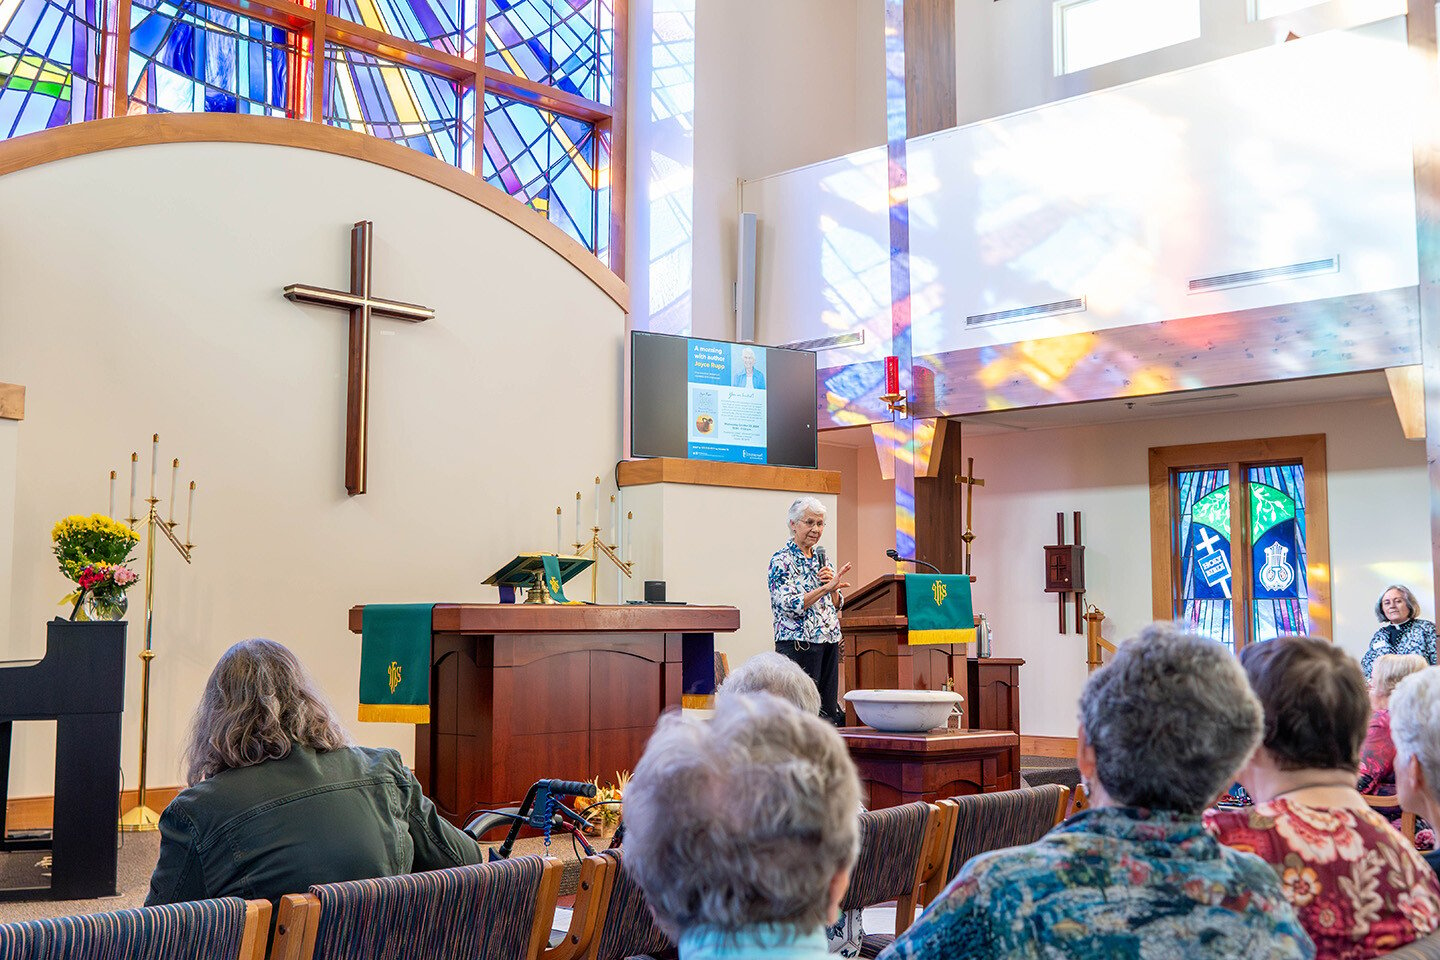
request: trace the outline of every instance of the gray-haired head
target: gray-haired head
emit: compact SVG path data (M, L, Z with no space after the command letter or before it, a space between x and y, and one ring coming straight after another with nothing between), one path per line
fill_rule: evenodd
M856 770L838 733L828 724L766 693L724 697L708 723L673 712L662 718L625 792L625 865L642 888L660 927L677 940L689 929L702 926L729 934L760 924L775 924L798 935L829 923L830 884L837 875L852 868L858 853L859 784Z
M790 703L808 715L818 715L821 707L820 695L815 682L797 663L778 653L769 650L750 657L723 682L716 695L722 700L731 696L761 692L769 693Z
M1404 599L1408 608L1408 618L1413 619L1420 615L1421 607L1414 593L1407 587L1401 584L1391 584L1386 587L1379 596L1375 604L1374 611L1377 621L1384 624L1390 622L1383 612L1383 603L1385 595L1392 591L1398 591Z
M1392 694L1389 705L1391 733L1396 750L1396 768L1407 765L1412 757L1418 758L1427 788L1434 799L1440 800L1440 667L1428 667L1401 680Z
M1136 638L1122 644L1113 659L1089 679L1080 698L1080 721L1096 756L1096 775L1107 794L1118 804L1193 814L1203 810L1232 779L1261 739L1262 709L1236 659L1216 642L1186 633L1179 624L1155 623L1144 628Z
M787 525L795 523L808 513L814 513L823 518L827 511L825 505L815 497L806 496L798 498L790 505L787 515Z
M756 354L753 348L747 346L742 349L741 354L742 362L747 359L753 363L756 359Z
M1404 678L1424 669L1429 665L1425 658L1416 654L1388 654L1376 658L1372 665L1370 684L1373 692L1383 699L1392 695L1396 687Z
M196 783L227 769L249 766L288 755L296 745L324 751L352 745L328 701L295 655L283 645L272 640L256 638L235 643L219 659L206 684L197 707L183 754L189 783Z

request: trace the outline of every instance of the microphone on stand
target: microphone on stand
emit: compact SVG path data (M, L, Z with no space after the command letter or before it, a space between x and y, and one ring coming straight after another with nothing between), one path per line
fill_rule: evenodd
M897 550L892 548L886 551L886 555L893 560L901 562L906 562L914 564L920 564L928 567L933 570L936 574L942 574L941 570L933 564L916 558L902 557L899 555Z

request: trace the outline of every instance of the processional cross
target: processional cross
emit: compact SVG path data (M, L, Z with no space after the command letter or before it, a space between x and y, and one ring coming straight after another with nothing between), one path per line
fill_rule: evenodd
M350 291L343 291L300 284L284 286L284 296L291 301L346 309L350 312L345 478L346 491L352 496L366 493L368 384L370 324L372 317L385 317L419 323L435 316L432 308L374 297L371 293L371 275L373 222L359 220L352 228Z
M961 536L963 543L963 573L969 575L971 562L971 544L976 537L972 530L974 486L985 486L985 481L975 477L974 458L967 458L967 475L955 476L955 483L964 485L961 492L965 500L965 529Z

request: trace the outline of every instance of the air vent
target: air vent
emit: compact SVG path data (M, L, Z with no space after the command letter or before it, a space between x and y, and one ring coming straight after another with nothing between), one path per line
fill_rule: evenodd
M1050 303L967 316L966 326L971 327L1053 316L1086 311L1087 307L1085 297Z
M794 341L776 345L781 348L790 349L817 351L857 346L864 343L864 329L859 331L823 338Z
M1283 279L1290 279L1338 272L1338 256L1328 258L1269 268L1191 279L1188 283L1189 292L1194 293L1226 289L1271 282Z
M1147 406L1166 406L1233 399L1239 397L1239 393L1222 393L1220 394L1206 394L1152 401Z

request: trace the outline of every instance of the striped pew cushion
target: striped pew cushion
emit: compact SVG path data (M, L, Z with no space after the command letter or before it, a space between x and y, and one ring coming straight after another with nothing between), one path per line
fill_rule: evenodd
M1063 786L1051 784L1040 787L955 797L950 801L957 806L958 818L946 880L953 879L968 860L979 854L993 850L1035 843L1053 827Z
M842 905L843 910L859 909L905 896L913 890L919 870L929 805L922 801L860 814L861 849Z
M420 957L441 960L524 960L528 949L544 864L540 856L526 856L503 861L390 877L313 886L309 892L320 900L321 906L314 960L366 960L370 958Z
M0 925L0 956L8 960L203 960L238 956L245 928L246 906L244 899L226 898L131 909L91 915L55 918Z
M623 858L620 850L605 850L601 855L616 861L615 879L611 888L605 924L599 935L597 960L620 960L637 955L661 955L674 949L674 944L655 923L643 892L624 869Z

